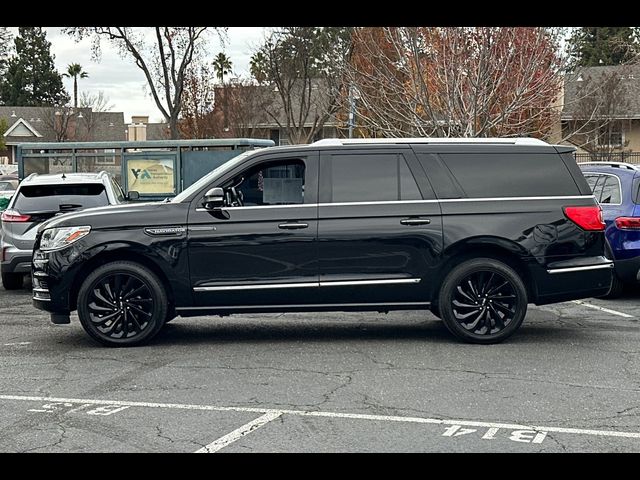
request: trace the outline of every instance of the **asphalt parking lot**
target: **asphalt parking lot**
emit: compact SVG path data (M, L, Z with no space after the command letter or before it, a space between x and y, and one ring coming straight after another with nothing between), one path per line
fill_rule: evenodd
M542 307L531 306L521 330L502 345L482 346L457 343L436 318L425 312L281 314L175 319L146 347L113 350L96 345L83 331L74 314L71 325L53 326L45 313L31 307L31 291L0 291L0 452L640 452L640 289L628 292L619 300L589 299Z

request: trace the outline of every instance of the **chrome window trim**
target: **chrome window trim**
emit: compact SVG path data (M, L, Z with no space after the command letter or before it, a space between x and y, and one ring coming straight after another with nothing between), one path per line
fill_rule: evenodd
M414 204L444 203L485 201L489 201L546 200L560 200L583 199L595 199L594 195L575 195L573 196L551 196L529 197L494 197L472 198L444 199L414 200L388 201L349 202L300 204L284 205L267 205L253 206L231 207L221 207L225 210L250 209L273 208L290 208L313 207L350 206L375 205ZM201 212L208 212L209 210L200 207L195 210ZM610 206L615 204L606 204Z

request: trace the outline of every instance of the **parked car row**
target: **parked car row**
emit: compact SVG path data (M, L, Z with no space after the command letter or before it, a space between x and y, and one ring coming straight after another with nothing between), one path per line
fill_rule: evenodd
M334 140L246 152L222 165L167 202L94 208L53 218L39 227L33 257L33 305L51 313L52 323L70 323L70 312L77 310L82 326L93 339L111 347L145 344L174 316L220 315L253 312L432 310L456 338L483 345L503 341L519 329L530 302L538 305L606 294L611 286L613 262L605 256L605 238L601 210L575 160L572 147L554 146L535 139L408 139Z
M640 281L640 168L628 164L595 162L577 165L571 148L531 139L425 139L345 140L329 139L306 145L267 148L243 153L219 167L169 201L121 205L137 198L136 191L127 195L108 173L88 174L31 175L18 185L2 218L1 266L4 288L20 288L25 273L32 272L34 306L51 313L52 323L70 323L69 312L77 310L82 326L92 338L108 346L129 346L147 343L171 318L190 315L332 310L386 311L408 309L430 309L458 339L475 343L495 343L510 337L521 325L529 303L544 304L594 296L617 296L625 284Z

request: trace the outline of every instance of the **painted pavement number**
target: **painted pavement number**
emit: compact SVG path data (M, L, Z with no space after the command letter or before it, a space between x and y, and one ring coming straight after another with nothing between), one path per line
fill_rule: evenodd
M111 405L103 405L96 407L96 404L83 404L76 406L77 404L66 402L53 402L42 405L42 407L28 410L29 412L44 413L62 413L66 414L78 412L89 407L95 407L90 410L83 412L89 415L97 415L106 416L114 414L129 408L129 406Z
M483 440L503 440L531 444L541 444L549 434L555 433L560 434L583 435L593 437L626 439L636 442L640 441L640 432L551 426L527 425L520 424L405 416L363 414L359 413L336 412L230 406L111 400L12 395L0 394L0 400L36 402L42 407L30 409L29 412L47 414L55 413L60 414L80 412L92 415L112 415L131 407L136 407L166 410L178 410L218 412L237 412L258 414L253 420L212 442L198 451L217 452L258 429L283 416L289 416L342 419L409 424L436 425L444 429L444 433L437 434L439 439L443 436L452 438L465 436L465 438Z
M452 425L446 429L442 436L449 437L454 437L477 433L484 431L484 433L480 438L484 440L490 440L495 439L500 428L496 427L492 427L484 430L465 428L460 425ZM529 430L511 430L501 429L511 433L509 433L507 438L512 441L526 443L532 443L539 444L543 442L548 432L543 431Z

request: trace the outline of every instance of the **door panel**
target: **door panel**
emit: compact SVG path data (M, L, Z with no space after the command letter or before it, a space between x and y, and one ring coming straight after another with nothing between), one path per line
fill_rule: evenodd
M371 303L426 302L430 300L431 281L442 247L442 221L439 203L433 199L433 192L422 172L417 184L412 153L406 150L362 151L328 153L321 158L321 184L319 214L319 230L320 286L321 301L329 303Z
M288 169L262 169L261 165L273 166L274 159L250 167L250 171L239 175L242 180L237 187L249 205L223 208L218 214L201 208L200 199L194 200L189 217L189 253L192 289L198 306L272 305L317 303L318 283L317 240L317 159L317 155L312 158L276 159L285 162L292 160L304 163L304 193L300 194L300 186L296 179L272 176L279 172L288 176ZM264 205L260 203L277 201L278 197L293 202L301 200L305 203Z

